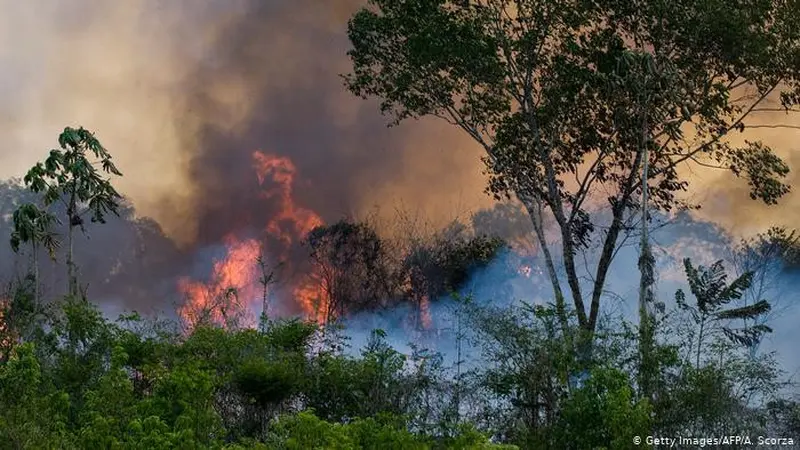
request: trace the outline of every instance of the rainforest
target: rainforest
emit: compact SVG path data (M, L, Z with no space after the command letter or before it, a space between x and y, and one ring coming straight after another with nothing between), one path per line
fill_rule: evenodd
M118 2L0 0L0 130L4 137L0 153L0 449L596 449L800 447L800 327L800 199L795 178L800 164L800 1L791 0L198 0Z

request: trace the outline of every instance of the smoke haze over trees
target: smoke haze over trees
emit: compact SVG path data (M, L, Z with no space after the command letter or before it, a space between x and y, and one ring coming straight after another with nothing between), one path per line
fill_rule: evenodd
M796 173L800 124L800 6L796 1L602 0L598 1L418 0L254 1L0 2L0 63L11 68L0 75L0 127L5 137L0 158L0 332L0 448L396 448L400 449L637 448L651 435L685 436L678 448L748 443L697 441L702 437L793 438L769 443L795 445L800 438L798 269Z

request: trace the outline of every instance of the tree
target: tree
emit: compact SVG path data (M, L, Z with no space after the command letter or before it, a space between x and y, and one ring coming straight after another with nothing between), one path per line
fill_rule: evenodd
M752 286L744 294L741 300L744 306L751 305L764 298L770 298L772 308L770 313L757 317L750 323L746 318L743 323L745 328L751 325L764 325L773 315L783 313L791 305L784 305L780 308L781 299L786 293L787 287L783 278L788 268L800 261L800 236L796 231L778 227L772 227L763 233L759 233L755 237L742 240L732 251L732 260L737 276L752 272ZM757 342L749 348L751 358L755 357L759 346Z
M14 211L12 218L12 232L10 240L11 247L14 252L18 252L22 243L30 243L32 247L32 263L35 307L39 306L39 269L38 252L40 244L47 250L51 259L55 260L55 253L60 245L56 234L51 228L58 222L57 218L49 212L42 210L32 203L26 203Z
M732 301L740 299L745 291L752 286L753 272L748 272L740 276L728 284L727 277L722 261L718 261L708 268L703 266L695 267L688 258L683 262L690 289L696 300L696 305L692 306L687 303L685 293L679 289L675 296L678 307L691 313L693 319L698 328L697 332L695 366L700 367L700 358L706 338L720 331L734 343L748 347L755 345L765 333L771 332L770 328L763 324L742 328L733 328L727 325L727 321L736 320L756 319L770 311L770 304L763 299L746 306L722 309Z
M68 225L66 265L67 264L68 294L73 296L78 294L76 267L73 257L74 234L77 227L84 231L84 216L90 213L92 222L104 223L107 213L117 214L122 197L107 179L102 178L102 172L113 175L123 176L112 161L112 157L91 132L82 128L74 129L67 126L59 137L60 149L53 149L45 161L38 163L30 169L23 179L25 183L33 192L42 194L46 207L58 202L64 206ZM95 165L100 164L100 171Z
M643 0L560 1L556 0L372 0L348 22L353 72L345 76L346 87L357 96L381 98L381 111L391 117L390 126L412 117L435 116L464 131L486 151L484 161L491 177L488 190L498 197L515 195L526 207L546 263L558 308L563 311L564 295L555 261L544 238L544 217L553 218L559 230L564 273L581 329L591 336L596 328L606 277L630 218L636 215L643 157L647 149L649 168L647 175L650 206L658 211L691 206L677 197L689 184L677 171L681 165L696 164L726 169L749 183L751 197L772 204L790 189L783 181L789 167L764 144L754 140L737 147L726 138L734 131L744 131L749 117L766 109L793 111L800 100L800 6L797 2L696 0L661 1ZM599 243L597 261L589 276L589 286L582 284L575 257L595 240ZM604 203L610 210L610 219L601 226L591 207ZM642 91L647 91L646 119L642 117ZM645 145L640 145L643 127L647 135ZM768 103L780 95L780 107ZM630 75L649 73L647 78Z
M325 310L321 312L324 323L339 318L346 312L355 312L383 306L393 293L394 284L385 243L369 225L362 223L354 223L340 221L334 224L315 228L308 235L305 242L308 247L312 263L327 301L323 306Z
M470 236L459 229L451 233L436 234L427 240L413 241L402 262L402 274L405 281L405 297L413 303L418 316L418 325L422 325L424 309L427 303L440 300L469 287L470 279L478 269L485 268L509 247L502 239L484 235ZM517 273L504 273L505 277L497 277L490 288L493 294L501 294L505 282Z

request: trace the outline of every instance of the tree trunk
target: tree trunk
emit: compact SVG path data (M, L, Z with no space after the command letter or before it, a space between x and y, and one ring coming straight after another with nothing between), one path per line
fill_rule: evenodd
M73 256L74 232L76 226L80 225L80 217L77 212L77 194L74 185L71 190L70 197L67 209L68 229L68 244L66 261L67 265L68 285L68 295L71 297L77 296L77 281L74 261Z
M606 278L612 262L618 239L624 223L624 213L634 191L643 157L642 151L637 151L628 178L625 183L625 189L621 194L612 204L612 222L607 232L597 269L593 288L590 309L590 313L586 329L590 334L594 333L599 315L600 301L605 285Z
M549 247L546 242L542 220L542 206L541 201L525 196L519 196L523 204L527 210L533 224L536 236L545 259L545 264L553 289L555 300L556 310L562 330L566 338L569 332L569 327L566 309L565 300L558 276Z
M700 356L701 354L704 330L706 320L703 316L700 323L700 326L698 338L698 342L696 354L696 368L700 368Z
M640 273L639 304L639 352L640 356L639 379L640 388L645 398L652 399L652 383L655 367L652 360L652 345L653 336L650 316L648 310L648 305L652 300L652 287L654 276L654 261L649 244L648 231L648 170L649 166L648 153L648 134L646 114L644 114L642 129L642 158L643 162L642 179L642 203L641 207L642 221L642 230L639 265Z
M68 234L67 265L68 287L68 296L73 296L77 295L75 272L74 268L73 253L74 226L69 224Z
M38 249L38 243L35 239L32 246L33 248L33 253L32 257L33 263L34 301L34 310L38 313L40 304L39 279L39 272Z

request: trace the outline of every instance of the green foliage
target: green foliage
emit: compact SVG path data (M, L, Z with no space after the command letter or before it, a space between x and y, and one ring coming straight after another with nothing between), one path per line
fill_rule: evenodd
M403 414L406 399L415 394L413 386L408 384L407 374L403 372L405 357L386 344L383 333L376 330L362 353L361 358L332 354L322 354L311 363L308 377L309 383L305 394L308 407L313 409L324 420L338 422L360 417L368 417L380 413Z
M555 434L554 439L558 448L570 449L605 448L613 449L636 448L632 441L633 436L645 436L650 434L651 426L650 414L651 408L646 400L636 400L635 394L627 376L619 370L608 368L598 368L592 371L585 385L572 394L564 404L560 416L554 429Z
M261 359L255 359L245 362L234 374L234 383L239 390L259 406L264 407L274 404L278 404L294 396L299 391L302 374L297 366L291 361L268 362Z
M18 252L22 243L30 243L35 247L40 244L47 250L51 258L55 260L55 253L60 245L56 234L52 231L52 227L58 223L58 219L52 214L46 211L41 210L35 204L27 203L22 205L13 213L12 220L13 231L11 235L10 244L13 251Z
M685 368L676 384L670 391L670 397L662 400L671 404L671 410L663 410L664 414L659 419L667 423L667 419L678 420L684 424L689 423L692 428L706 432L722 432L734 422L733 412L739 412L740 405L733 393L733 384L731 378L725 374L723 369L711 365L697 369L692 367ZM682 417L670 417L670 415L681 415Z
M118 324L108 323L90 303L70 297L47 316L42 331L11 347L8 359L0 362L0 437L13 448L216 449L270 448L413 449L629 448L632 435L648 435L650 430L678 431L687 428L718 432L729 428L759 430L759 420L769 420L789 430L794 426L794 406L778 402L774 361L725 358L722 366L676 368L676 357L664 346L655 346L655 358L661 363L654 406L634 390L635 333L625 325L621 333L599 328L593 364L585 377L576 380L582 368L564 337L553 307L484 308L464 301L465 325L475 328L486 352L480 366L452 375L438 356L418 349L408 358L387 344L385 331L376 330L358 356L325 349L313 351L315 327L295 320L274 322L264 331L199 327L186 337L164 332L135 314L122 317ZM754 392L773 400L762 412L746 412L747 396Z
M729 340L743 346L751 346L758 342L763 335L772 331L766 324L758 324L744 328L733 328L725 324L733 320L754 319L767 313L770 309L769 303L762 299L752 305L723 309L730 302L741 298L746 290L752 286L753 272L746 272L728 284L727 277L722 261L717 261L710 267L694 267L689 259L684 259L684 266L690 289L696 300L696 306L688 305L683 290L678 290L675 296L677 305L681 310L689 312L698 327L695 364L699 366L701 353L705 344L705 339L720 330Z
M60 149L51 150L47 159L42 163L38 163L24 176L24 181L34 193L42 193L45 204L50 205L67 197L68 214L71 226L80 225L76 222L83 212L75 209L85 204L92 215L92 221L103 223L108 213L117 213L121 197L108 180L103 179L90 157L92 156L98 160L102 172L118 176L123 176L112 161L111 156L91 132L82 128L77 129L66 127L59 137Z
M35 277L29 275L22 279L9 285L6 293L0 294L0 361L6 361L11 351L19 341L25 341L43 333L41 326L42 318L45 308L37 304L36 297Z
M638 399L629 378L630 374L605 368L609 366L623 367L633 356L634 333L624 330L618 334L601 327L593 353L594 359L586 377L580 376L586 369L560 331L559 319L554 306L547 307L523 305L505 310L494 308L476 308L470 315L490 364L479 381L491 394L510 403L514 407L509 409L489 409L488 414L497 415L496 431L506 439L525 448L595 448L599 446L610 446L615 439L627 445L633 435L625 435L633 429L644 427L650 410L646 403Z
M304 411L292 416L285 417L277 422L270 435L271 448L290 450L310 449L371 450L385 449L408 450L422 450L440 448L463 450L514 450L514 446L497 445L489 443L484 435L467 426L463 427L455 438L449 439L442 445L429 438L412 434L402 426L402 422L391 416L381 415L364 419L358 419L346 424L330 423L318 418L310 411Z
M36 357L33 344L25 344L16 348L7 362L0 366L0 440L11 448L46 448L53 443L67 439L66 420L68 398L65 393L49 389L43 379L41 366Z

